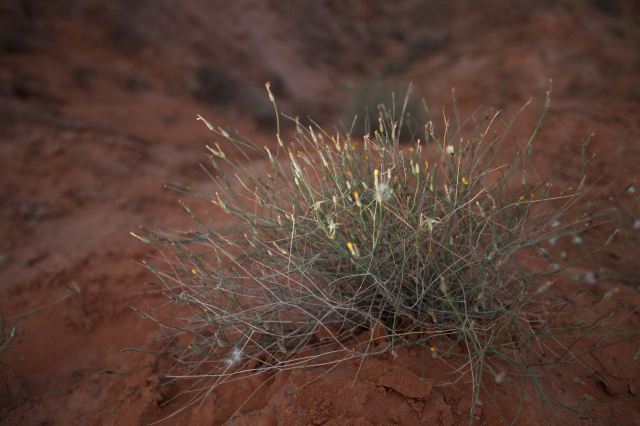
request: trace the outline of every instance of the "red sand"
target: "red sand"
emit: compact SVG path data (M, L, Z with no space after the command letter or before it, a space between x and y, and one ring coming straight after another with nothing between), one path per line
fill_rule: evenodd
M213 8L195 0L176 3L162 0L129 7L127 2L65 2L5 2L0 8L3 48L0 60L0 308L7 317L46 305L67 295L66 287L74 283L82 291L61 304L18 322L18 340L1 356L0 420L5 424L140 424L163 418L179 406L159 407L175 390L161 386L163 362L155 356L121 351L133 347L155 347L163 332L130 309L163 302L145 282L151 278L134 261L148 254L148 249L128 235L140 225L191 226L177 204L179 196L162 188L167 179L205 186L206 178L197 165L211 136L194 118L199 112L213 122L237 128L264 144L273 140L261 86L270 79L286 110L309 112L330 125L351 85L386 66L398 80L415 82L419 92L428 95L432 109L448 101L449 88L455 84L463 112L484 104L515 111L531 94L542 100L550 77L554 77L554 106L538 145L542 165L570 182L579 175L575 160L581 140L595 132L589 151L596 154L590 173L596 176L594 209L615 204L623 206L618 241L596 257L604 269L593 268L599 279L592 292L599 297L616 288L611 299L585 298L571 315L594 318L610 309L630 327L640 328L638 274L640 231L632 227L640 212L626 188L639 177L640 142L640 20L635 2L624 2L527 6L528 2L480 1L474 8L437 1L427 8L410 1L374 7L362 2L309 2L304 8L289 7L282 2L233 2ZM358 364L347 363L329 372L304 370L221 388L196 412L173 418L167 423L196 424L466 424L470 405L468 384L443 385L452 378L445 363L411 348L398 351L397 355L366 360L354 383ZM604 380L573 366L549 370L551 391L569 405L583 401L603 423L640 424L640 362L631 360L640 337L581 359ZM193 71L204 62L225 73L222 87L236 87L208 104L197 101L190 91L209 98ZM509 414L519 400L508 383L493 386L497 404ZM518 424L539 424L549 420L536 403L526 400ZM474 419L480 424L510 423L486 400ZM590 422L559 411L567 423ZM264 382L254 397L231 419L250 393ZM522 128L534 118L526 116Z

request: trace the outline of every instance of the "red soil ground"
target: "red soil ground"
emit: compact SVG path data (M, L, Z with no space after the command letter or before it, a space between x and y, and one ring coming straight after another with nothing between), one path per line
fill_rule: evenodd
M539 140L540 165L557 176L559 185L579 178L577 156L581 142L592 133L593 209L619 205L619 238L588 264L570 272L592 292L568 315L589 320L612 311L611 322L640 330L639 291L640 230L633 227L640 214L632 191L640 169L640 9L635 2L509 2L481 1L465 6L443 1L421 2L308 2L294 7L283 1L202 2L55 1L0 1L0 308L7 318L46 306L68 295L67 286L77 286L81 292L54 306L17 321L18 338L0 357L0 421L4 424L147 424L180 408L175 404L162 406L174 390L161 386L164 362L160 357L123 350L134 347L154 348L164 332L132 311L165 300L145 283L152 278L135 261L149 254L149 249L128 235L140 225L192 226L178 206L179 195L162 188L170 180L205 186L208 178L198 167L211 136L194 118L197 113L264 143L273 143L271 110L262 93L262 83L270 79L285 110L308 114L328 125L340 117L352 87L376 75L396 81L413 81L433 108L449 101L450 86L456 86L462 112L470 112L479 105L494 105L512 113L532 94L540 107L551 76L554 80L554 106ZM199 410L171 418L167 424L466 424L470 405L468 384L445 385L451 378L446 362L409 347L392 356L367 359L354 382L358 365L347 363L329 372L307 370L240 383L217 390ZM557 366L547 372L550 391L567 405L582 405L583 417L558 408L558 419L549 418L536 402L526 399L517 424L566 423L640 424L640 360L633 358L640 345L639 337L579 358L582 364ZM496 402L484 401L474 420L479 424L508 423L518 403L516 379L491 386ZM566 283L553 296L565 297L576 284ZM584 249L561 243L571 256ZM588 285L582 278L591 271L597 283ZM262 383L259 392L242 407L244 400ZM523 117L523 129L536 117Z

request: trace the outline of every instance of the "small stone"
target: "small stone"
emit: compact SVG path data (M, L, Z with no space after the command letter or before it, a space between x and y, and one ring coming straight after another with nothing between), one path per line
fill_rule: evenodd
M611 396L615 396L617 393L613 387L597 372L595 372L594 377L596 381L603 389L607 394Z

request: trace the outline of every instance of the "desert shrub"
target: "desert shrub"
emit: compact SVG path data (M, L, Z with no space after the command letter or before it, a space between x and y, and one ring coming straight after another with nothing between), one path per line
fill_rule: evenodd
M35 42L42 28L37 22L37 7L30 1L15 1L3 5L2 9L3 21L0 30L0 50L5 53L23 53L30 52L35 46Z
M33 30L26 25L22 24L7 25L0 36L0 47L4 53L22 53L29 52L32 48L32 38L30 34Z
M20 321L39 313L44 312L64 302L76 294L80 294L80 288L73 282L67 286L67 294L53 302L49 304L32 309L32 310L7 317L0 310L0 354L11 347L11 346L18 334L18 325Z
M71 80L75 86L84 90L91 90L96 76L96 72L92 68L84 66L75 67L71 73Z
M354 137L359 137L372 132L378 127L378 117L383 116L393 116L398 118L399 129L397 136L401 138L414 139L426 121L427 115L426 106L422 104L421 100L413 96L404 96L412 91L412 87L403 86L380 78L376 78L357 84L351 91L349 99L343 112L343 126L348 134ZM402 114L396 110L385 111L386 108L395 109L402 109Z
M137 4L130 4L130 5L118 7L118 11L115 16L107 18L108 22L107 30L109 38L119 52L126 54L138 54L144 50L148 42L148 35L144 28L140 23Z
M227 71L219 67L207 64L198 67L193 77L190 89L196 99L202 102L209 103L216 105L223 105L228 104L236 98L238 93L237 84L233 78L229 76Z
M510 135L512 120L501 121L499 112L463 122L446 118L440 127L429 120L412 142L401 143L403 108L382 108L374 130L362 137L327 133L318 126L298 126L290 139L277 132L274 148L262 147L199 118L226 143L207 147L211 156L213 190L206 195L176 184L175 188L202 198L236 221L236 225L214 229L188 206L183 206L199 225L199 229L183 233L152 228L134 236L159 248L163 261L144 263L164 285L167 296L181 308L169 319L153 313L143 314L171 330L173 339L166 352L176 361L167 378L187 381L192 404L207 396L215 387L249 376L315 366L329 367L341 362L394 351L400 346L419 345L440 357L466 360L459 372L471 375L473 386L471 419L486 375L492 375L497 383L506 371L531 380L536 388L541 387L531 370L539 336L548 332L548 318L566 307L566 300L552 303L542 301L562 267L549 263L536 267L528 259L540 257L542 243L582 231L596 219L574 213L584 191L584 181L572 188L556 188L538 174L531 160L535 139L550 102L548 98L537 126L521 142ZM250 164L245 159L263 155L264 163Z
M406 49L404 53L397 58L389 62L383 69L383 75L391 75L398 74L405 71L418 60L428 55L436 53L445 47L449 41L443 37L432 34L428 32L425 32L405 43Z

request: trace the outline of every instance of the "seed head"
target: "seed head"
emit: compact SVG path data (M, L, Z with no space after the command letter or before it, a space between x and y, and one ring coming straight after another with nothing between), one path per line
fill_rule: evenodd
M386 182L380 182L378 189L380 193L382 200L387 201L391 199L392 195L392 190Z
M242 358L242 352L240 348L236 347L234 347L231 351L228 356L225 360L225 364L229 367L231 367L237 364Z
M359 252L357 246L352 242L348 242L347 244L347 248L348 248L352 256L356 257L359 256Z
M447 294L447 290L448 290L445 278L442 276L440 277L440 282L439 287L440 291L445 295Z
M355 202L358 207L361 207L361 204L358 191L354 191L353 193L353 197Z

